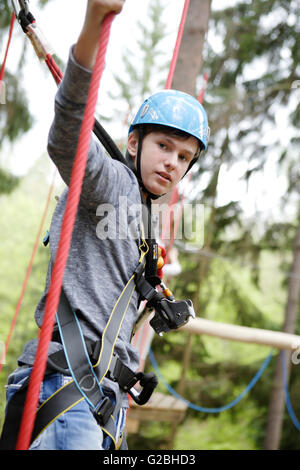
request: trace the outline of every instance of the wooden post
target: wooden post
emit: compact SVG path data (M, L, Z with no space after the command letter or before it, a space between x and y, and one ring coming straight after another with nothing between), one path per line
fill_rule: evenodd
M177 331L185 330L195 334L205 334L210 336L219 337L228 340L250 343L258 344L291 351L300 348L300 336L291 334L255 328L232 325L213 321L202 318L196 318L191 320Z

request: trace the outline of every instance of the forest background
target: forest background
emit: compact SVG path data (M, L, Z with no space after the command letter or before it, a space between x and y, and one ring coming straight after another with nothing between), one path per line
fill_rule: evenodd
M223 2L216 0L192 0L173 86L198 96L205 84L204 104L209 116L211 135L208 151L196 167L189 185L180 188L187 201L205 205L204 246L197 239L176 241L182 273L170 281L177 298L192 298L198 316L221 322L299 334L300 250L300 207L299 132L300 110L299 27L300 7L297 1L260 0ZM0 341L6 340L19 297L55 169L45 154L48 130L52 121L55 85L49 73L39 63L20 28L16 24L5 77L5 103L0 103L0 176L1 232ZM107 67L100 91L97 113L113 137L122 145L130 119L139 104L147 95L164 86L184 2L180 0L135 2L128 0L121 15L114 22L107 60ZM203 413L189 407L182 423L174 430L169 422L142 422L138 434L129 436L130 449L155 449L172 447L176 449L300 449L299 422L292 419L285 406L279 352L274 350L272 360L255 387L234 408L218 413ZM152 350L166 381L191 403L208 408L218 408L230 402L244 390L270 352L270 348L177 332L153 339ZM0 426L3 421L5 401L4 386L26 341L37 335L33 313L43 289L49 255L41 240L0 380ZM30 3L31 10L41 22L42 29L52 44L63 71L69 49L79 31L86 2L75 2L72 11L67 1L41 0ZM298 364L286 355L289 378L289 393L295 416L300 417ZM11 15L11 3L6 0L0 4L0 58L4 55ZM44 229L48 229L56 200L64 187L57 176ZM72 29L65 28L65 10L74 17ZM161 381L159 391L168 393ZM153 369L148 359L145 368ZM183 362L188 365L183 373Z

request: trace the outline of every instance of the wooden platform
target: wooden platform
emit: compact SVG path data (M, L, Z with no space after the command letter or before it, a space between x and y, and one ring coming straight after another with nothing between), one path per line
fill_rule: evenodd
M150 399L145 405L141 406L132 401L127 419L126 431L129 433L134 433L138 432L139 422L142 421L165 421L169 422L180 423L184 417L186 412L187 406L183 401L179 400L172 396L159 393L154 393Z

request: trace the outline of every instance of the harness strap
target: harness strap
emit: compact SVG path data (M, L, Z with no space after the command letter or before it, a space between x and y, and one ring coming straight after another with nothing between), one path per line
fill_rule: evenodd
M46 373L53 373L53 370L58 370L66 375L71 374L73 379L58 390L41 405L37 411L34 430L31 439L31 443L58 417L84 399L88 402L95 418L104 432L112 438L115 448L117 448L117 440L115 434L115 422L121 406L123 394L128 391L138 404L144 404L150 397L158 382L154 374L135 373L125 366L114 352L114 347L132 296L136 287L135 279L136 271L125 286L114 307L102 335L101 341L94 343L84 340L76 314L72 309L63 290L61 292L60 302L56 317L60 335L64 350L50 355ZM29 382L29 378L9 401L5 423L1 438L1 448L14 450ZM105 376L119 384L120 393L116 393L116 400L114 404L103 392L100 384ZM148 251L147 243L142 237L142 243L139 248L141 252L137 271L145 268L145 257ZM140 394L135 393L132 388L138 381L143 388Z
M53 422L64 413L85 399L78 389L73 380L72 380L59 389L40 406L37 411L35 423L31 438L30 444ZM20 425L23 413L30 377L28 377L21 387L12 397L9 401L5 420L0 441L0 450L15 450ZM113 413L104 427L100 428L112 438L115 448L117 448L117 443L115 437L115 424L116 413ZM45 375L52 374L54 369L48 369ZM104 405L108 402L104 399ZM123 445L126 441L122 439Z
M101 341L101 348L98 360L94 367L100 383L108 371L111 362L116 341L118 336L126 313L132 296L136 287L134 273L122 292L115 305L104 330Z
M32 442L53 422L60 416L72 408L85 399L84 397L73 380L64 385L52 395L38 408L36 418L34 431L31 440ZM95 409L94 416L96 419L98 411L98 419L97 421L103 431L112 438L115 448L117 447L117 443L115 425L116 418L121 406L121 397L117 398L115 408L109 398L105 396ZM104 418L106 421L105 425L102 423Z
M29 383L29 376L27 379L18 390L11 398L7 406L6 415L2 431L0 442L0 450L15 450L20 425L22 418L27 391Z
M124 288L113 309L102 335L100 352L96 364L92 365L76 314L72 309L62 289L60 302L56 317L61 339L68 368L71 373L73 380L68 386L64 387L49 400L50 406L55 410L62 401L64 410L68 409L83 398L87 401L94 416L98 423L106 434L110 435L116 446L115 429L114 422L120 409L124 392L120 388L116 396L116 402L112 403L110 399L104 395L100 384L109 371L109 367L112 361L115 344L132 296L135 289L134 277L133 275ZM114 370L111 375L114 377ZM63 401L66 396L66 402ZM60 414L56 412L56 416Z
M92 355L89 342L84 339L76 314L72 309L65 294L62 289L59 306L56 317L61 340L66 361L73 380L70 384L53 395L53 400L60 402L60 394L68 395L67 390L73 391L69 394L68 409L76 399L74 384L80 394L89 404L94 416L104 431L111 436L114 441L114 421L120 409L124 392L128 392L140 404L145 403L150 397L158 382L155 374L134 373L120 361L119 357L113 352L122 324L133 294L136 288L136 272L145 270L145 258L148 251L148 246L143 236L140 247L140 257L138 267L129 280L120 295L111 313L102 335L101 341L93 345ZM101 386L102 380L106 376L119 384L119 393L116 393L116 404L112 403L109 398L104 396ZM144 389L137 397L131 389L139 380ZM53 364L54 356L49 357Z

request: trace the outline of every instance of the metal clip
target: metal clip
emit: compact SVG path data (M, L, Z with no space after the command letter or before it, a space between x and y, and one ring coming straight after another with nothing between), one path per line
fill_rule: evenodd
M104 426L107 422L112 414L114 410L114 406L110 399L106 395L95 408L93 411L93 414L95 418L100 425L100 426Z
M28 0L12 0L12 4L17 20L19 17L20 11L24 11L26 17L29 12Z

